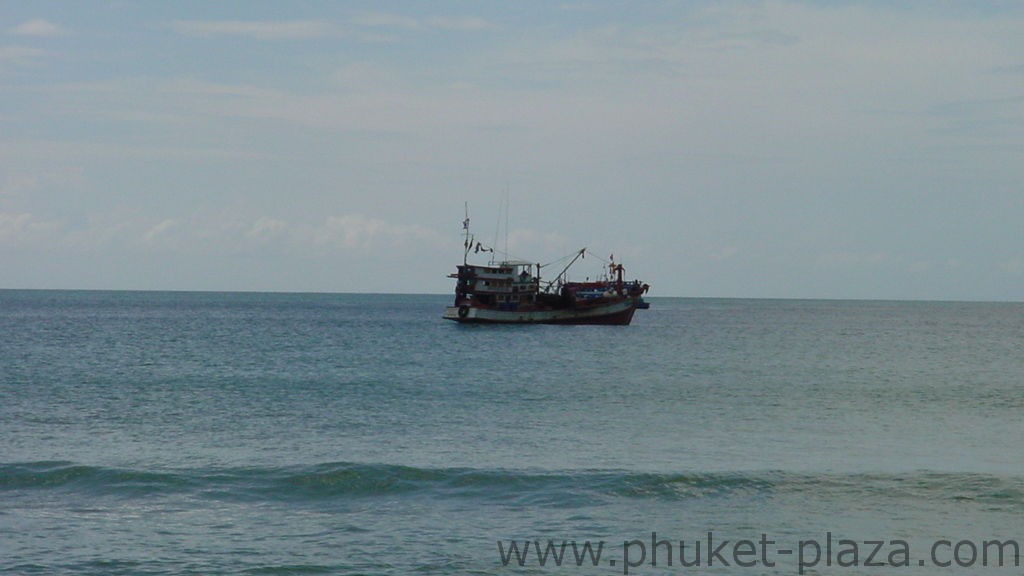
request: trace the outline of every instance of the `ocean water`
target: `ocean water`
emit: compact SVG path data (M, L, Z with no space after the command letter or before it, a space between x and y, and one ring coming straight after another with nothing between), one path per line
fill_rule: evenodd
M439 318L449 296L35 291L0 291L0 575L401 574L1024 574L1019 551L1024 531L1024 304L675 299L654 297L630 326L461 326Z

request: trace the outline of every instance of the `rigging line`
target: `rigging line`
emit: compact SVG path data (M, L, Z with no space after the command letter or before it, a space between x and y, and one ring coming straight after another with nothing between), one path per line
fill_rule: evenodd
M583 257L586 252L586 247L577 252L570 262L566 265L558 275L553 279L547 283L547 288L550 289L557 282L564 278L567 272L572 265L579 259Z
M567 260L577 257L581 250L577 250L573 252L565 255L550 262L541 265L542 269L555 264L559 264ZM586 250L585 248L582 250Z
M614 262L614 260L604 258L597 253L592 250L585 248L586 255L593 258L598 260L605 264L610 264Z
M480 247L479 250L474 250L474 252L486 251L491 253L492 255L490 264L493 265L497 263L495 259L496 256L501 256L504 261L518 260L522 261L526 261L526 259L521 258L504 251L500 248L493 246L486 245L478 241Z

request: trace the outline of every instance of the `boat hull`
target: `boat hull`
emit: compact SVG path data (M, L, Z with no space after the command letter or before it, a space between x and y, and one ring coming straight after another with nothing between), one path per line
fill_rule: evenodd
M461 323L528 324L587 324L610 325L628 325L631 321L639 300L626 299L617 302L577 308L527 309L512 310L478 307L466 305L447 307L443 317Z

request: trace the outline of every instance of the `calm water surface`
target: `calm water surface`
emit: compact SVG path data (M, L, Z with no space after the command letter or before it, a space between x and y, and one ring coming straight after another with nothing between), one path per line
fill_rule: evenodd
M1005 546L1004 567L981 565L985 541L1024 538L1024 304L676 299L658 298L627 327L472 327L440 320L449 296L0 291L0 574L624 574L674 574L798 574L798 551L809 565L814 542L865 541L885 540L878 562L907 542L907 568L864 566L872 546L863 544L855 566L850 555L802 567L806 574L935 574L930 553L935 541L950 540L935 559L952 562L952 573L1024 574L1019 557ZM531 548L522 566L507 552L511 541L605 542L598 565L540 565ZM706 545L710 531L715 543L728 539L727 562L680 567L679 542ZM753 567L738 567L731 555L735 541L775 541ZM651 565L651 532L668 541Z

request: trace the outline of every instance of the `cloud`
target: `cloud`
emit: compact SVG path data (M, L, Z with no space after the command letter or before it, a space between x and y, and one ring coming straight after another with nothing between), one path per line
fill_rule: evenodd
M330 216L325 223L314 231L314 243L319 246L330 245L340 245L349 249L366 249L377 246L394 246L412 243L422 244L429 243L437 243L441 241L440 235L434 230L418 225L393 224L377 218L373 218L355 212L338 217Z
M0 199L5 198L10 198L20 194L24 191L31 190L39 186L40 178L37 174L16 172L7 174L0 186Z
M0 177L0 199L14 199L25 200L34 195L47 195L50 191L65 189L81 185L84 181L84 176L81 167L73 165L43 169L28 169L6 165L0 165L0 174L6 173ZM13 154L8 153L9 147L0 145L0 157L5 155L14 158Z
M385 28L409 30L415 30L423 28L420 21L413 17L383 13L365 13L352 18L351 22L358 26L376 28Z
M833 252L829 253L821 254L818 259L818 263L823 266L829 268L872 268L882 266L890 266L899 260L886 252L872 252L868 253L852 252Z
M1015 257L1010 259L1000 262L998 266L1004 272L1014 276L1019 276L1024 274L1024 258L1019 257Z
M30 213L6 213L0 212L0 248L15 246L39 242L44 242L60 231L61 225L57 221L41 219Z
M535 259L539 258L548 259L574 255L581 247L577 246L571 246L569 239L562 234L555 232L546 232L525 228L519 228L511 231L507 240L511 254L506 255L510 258L518 258ZM499 240L498 244L495 248L501 250L504 246L504 241Z
M928 260L918 260L910 263L908 270L910 273L915 274L923 273L932 271L935 267L934 261Z
M140 120L176 123L210 119L241 118L290 122L303 127L342 130L374 130L408 133L436 127L471 126L479 122L493 122L498 113L474 100L475 95L457 87L417 88L401 84L388 70L355 65L341 69L331 80L342 89L332 92L310 93L249 85L221 84L184 78L155 82L127 81L112 87L109 94L103 86L91 91L87 85L76 91L74 84L51 88L51 93L68 101L79 110L91 103L96 103L90 114L117 118L135 123ZM145 100L145 108L126 104L127 94L134 101ZM229 155L245 154L236 150L224 150Z
M288 230L288 222L267 217L261 217L253 223L246 234L248 238L256 240L270 240L279 237Z
M43 19L34 19L25 22L11 29L9 33L19 36L44 37L53 37L68 34L67 30L60 26Z
M482 18L470 16L456 16L454 17L430 17L424 20L425 25L429 28L433 29L457 31L474 31L487 29L492 27L491 23Z
M329 22L318 20L266 21L251 21L228 20L224 21L175 21L171 23L171 29L180 34L207 38L220 36L241 37L259 40L290 40L316 38L328 36L338 33L337 28Z
M36 62L46 56L47 52L41 49L18 46L0 46L0 71L9 66L14 67L22 67L30 65Z
M471 31L487 29L491 27L491 23L482 18L471 16L434 16L421 18L387 13L374 12L361 14L352 19L351 23L359 27L393 29L411 31L443 30L450 31Z
M165 219L153 227L152 227L144 234L143 238L146 242L151 243L169 237L170 231L178 225L177 221L173 219Z
M734 246L723 246L712 250L707 256L709 260L716 261L728 260L734 257L739 253L739 249Z

